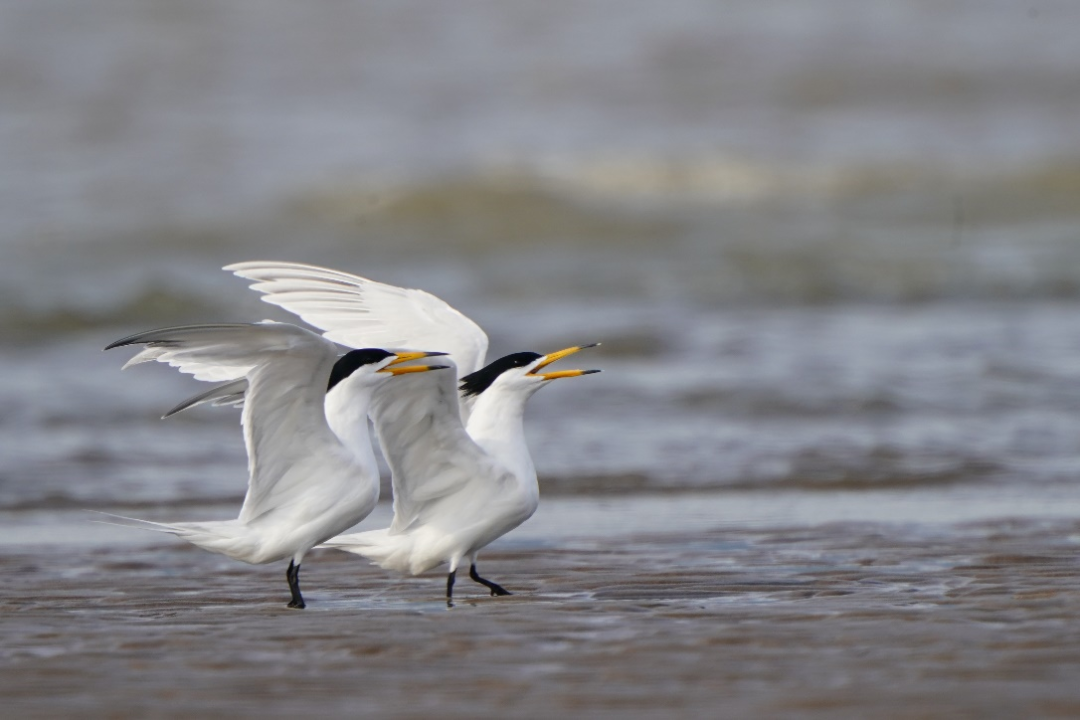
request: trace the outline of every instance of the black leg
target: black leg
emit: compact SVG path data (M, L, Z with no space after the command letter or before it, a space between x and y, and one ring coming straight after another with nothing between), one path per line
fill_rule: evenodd
M447 607L454 607L452 599L453 588L455 583L456 574L456 570L449 572L447 579L446 596Z
M499 596L512 595L512 593L496 583L492 582L481 577L477 574L476 565L474 563L470 565L470 578L476 582L485 586L491 590L491 596Z
M306 607L305 602L301 594L299 584L299 574L300 566L291 561L286 573L286 576L292 597L287 607L291 608L302 609Z

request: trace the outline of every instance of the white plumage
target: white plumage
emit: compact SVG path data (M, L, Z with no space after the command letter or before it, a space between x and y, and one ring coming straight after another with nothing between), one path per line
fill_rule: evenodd
M418 574L444 563L448 563L447 600L451 604L456 571L463 559L468 559L471 579L488 587L493 595L509 594L504 588L479 576L475 567L478 551L530 518L539 504L539 488L535 469L525 442L523 423L526 400L549 380L598 372L574 370L540 374L535 371L580 348L572 348L545 356L523 352L503 358L465 380L482 380L467 426L462 426L458 403L458 390L448 373L420 376L388 386L376 394L370 410L383 452L392 471L395 513L390 528L339 536L323 544L358 554L387 569Z
M384 568L417 574L443 563L449 564L447 599L450 603L456 570L462 560L469 558L471 578L489 588L493 595L509 594L504 588L477 575L475 557L482 548L527 520L538 507L539 491L535 469L524 438L523 417L526 400L548 380L597 372L574 370L540 374L536 371L582 348L575 347L545 356L520 352L483 367L488 341L482 328L440 299L422 290L399 288L340 271L297 263L256 261L232 264L223 268L253 282L251 288L264 294L263 300L292 312L324 332L327 338L352 346L370 345L428 347L446 352L456 364L468 392L460 393L450 374L419 375L378 389L369 411L391 470L394 496L394 520L389 528L337 537L324 545L360 554ZM340 409L327 404L327 415L336 431ZM339 431L346 445L352 442Z
M251 288L263 294L263 301L283 308L323 331L328 339L350 347L411 347L436 348L448 354L463 376L472 373L484 366L488 343L487 335L477 324L439 298L423 290L403 288L378 282L352 274L307 264L271 261L251 261L227 265L223 269L253 282Z
M342 371L338 346L314 333L290 324L268 322L256 324L228 324L176 327L136 334L111 344L108 348L137 344L146 346L124 367L151 360L163 362L203 380L226 381L230 397L241 379L246 381L242 422L249 467L248 490L237 520L162 524L134 520L143 526L171 533L207 550L257 565L290 558L287 576L293 597L289 607L304 607L298 584L299 565L309 549L360 522L375 506L379 493L378 470L368 433L366 414L375 387L396 374L445 366L415 366L389 370L387 366L425 353L396 354L376 349L351 352L351 364ZM351 409L336 416L337 428L331 429L324 409L332 372L341 377L329 394L336 406ZM348 447L339 439L338 432L349 434Z

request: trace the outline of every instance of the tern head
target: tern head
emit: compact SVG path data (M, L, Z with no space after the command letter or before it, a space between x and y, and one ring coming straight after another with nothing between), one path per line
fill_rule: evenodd
M364 348L350 351L339 358L332 369L327 388L327 393L347 379L352 384L358 383L373 386L385 380L401 375L448 368L448 365L410 365L395 367L402 363L422 358L447 355L442 352L406 352L396 353L378 348Z
M464 398L474 397L493 389L530 395L541 387L548 381L561 378L574 377L601 372L598 370L566 370L543 373L538 372L558 360L586 348L595 347L598 343L587 345L575 346L544 355L533 352L519 352L502 357L479 370L461 379L460 390Z

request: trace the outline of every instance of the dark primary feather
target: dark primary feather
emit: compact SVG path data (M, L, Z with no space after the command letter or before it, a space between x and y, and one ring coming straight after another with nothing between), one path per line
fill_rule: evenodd
M252 324L244 323L219 323L213 324L175 326L137 333L113 342L103 349L108 350L134 344L159 343L171 343L179 336L192 331L204 332L231 331L252 327Z
M203 404L209 403L215 406L221 406L232 405L239 406L243 404L248 386L248 378L241 379L217 386L205 392L188 399L174 407L162 416L162 420L187 409Z

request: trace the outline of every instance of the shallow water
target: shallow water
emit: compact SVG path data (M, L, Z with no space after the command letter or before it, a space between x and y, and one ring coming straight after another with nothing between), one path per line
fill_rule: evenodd
M497 342L549 351L572 343L614 337L613 345L578 355L581 366L604 368L602 374L558 382L538 393L529 405L527 431L546 496L705 489L899 490L968 485L980 493L1014 495L1070 482L1080 466L1080 339L1080 316L1071 303L1027 303L793 307L716 309L681 305L643 308L641 313L610 313L597 304L564 314L561 303L519 308L523 317L537 320L518 328L511 311L486 323ZM165 367L141 366L121 373L118 368L131 353L97 351L122 331L83 332L47 346L3 351L5 415L0 421L8 441L0 483L0 509L94 508L115 511L154 504L215 503L242 495L246 465L235 411L205 408L162 422L155 417L200 387ZM619 349L620 327L655 338L641 349ZM535 343L523 338L558 327L549 340Z
M512 598L486 598L467 580L457 583L455 608L445 607L443 576L437 571L418 578L391 576L341 552L316 550L303 564L307 611L288 611L281 568L244 566L148 532L91 523L87 512L4 513L0 563L8 583L0 606L4 703L27 716L204 716L297 714L472 717L478 706L513 718L581 712L595 717L720 716L821 717L1031 716L1072 718L1080 709L1080 659L1073 619L1080 608L1076 583L1080 493L1071 485L1026 495L961 488L843 492L784 491L557 498L545 500L536 516L480 556L481 572L514 590ZM234 506L159 509L153 517L225 517ZM368 522L387 522L390 507L382 505Z
M492 551L482 560L482 570L518 593L509 598L484 598L470 582L459 583L456 608L445 608L441 575L395 580L339 553L321 553L305 563L306 612L288 611L279 569L243 567L176 543L82 551L10 549L2 558L7 585L2 604L4 703L24 715L247 716L349 715L472 717L479 706L513 718L575 713L593 717L720 716L821 717L1031 716L1072 718L1080 709L1075 618L1080 600L1074 580L1080 525L1071 520L967 523L944 536L917 525L852 523L582 539L538 549Z
M879 523L884 526L921 527L926 533L950 536L965 524L1015 521L1058 522L1080 516L1080 489L1073 483L1041 487L1038 493L1007 485L992 487L955 486L901 490L825 491L790 490L687 492L657 494L648 492L546 497L534 516L511 534L497 541L493 548L512 549L562 547L581 539L601 539L614 545L636 535L683 535L690 532L761 530L773 527L810 527L835 523ZM158 534L110 524L109 516L86 510L42 509L0 512L0 546L11 548L100 549L123 545L136 546L162 542ZM236 503L140 508L141 518L162 521L225 519L236 514ZM356 529L388 526L393 515L390 502L382 502Z

